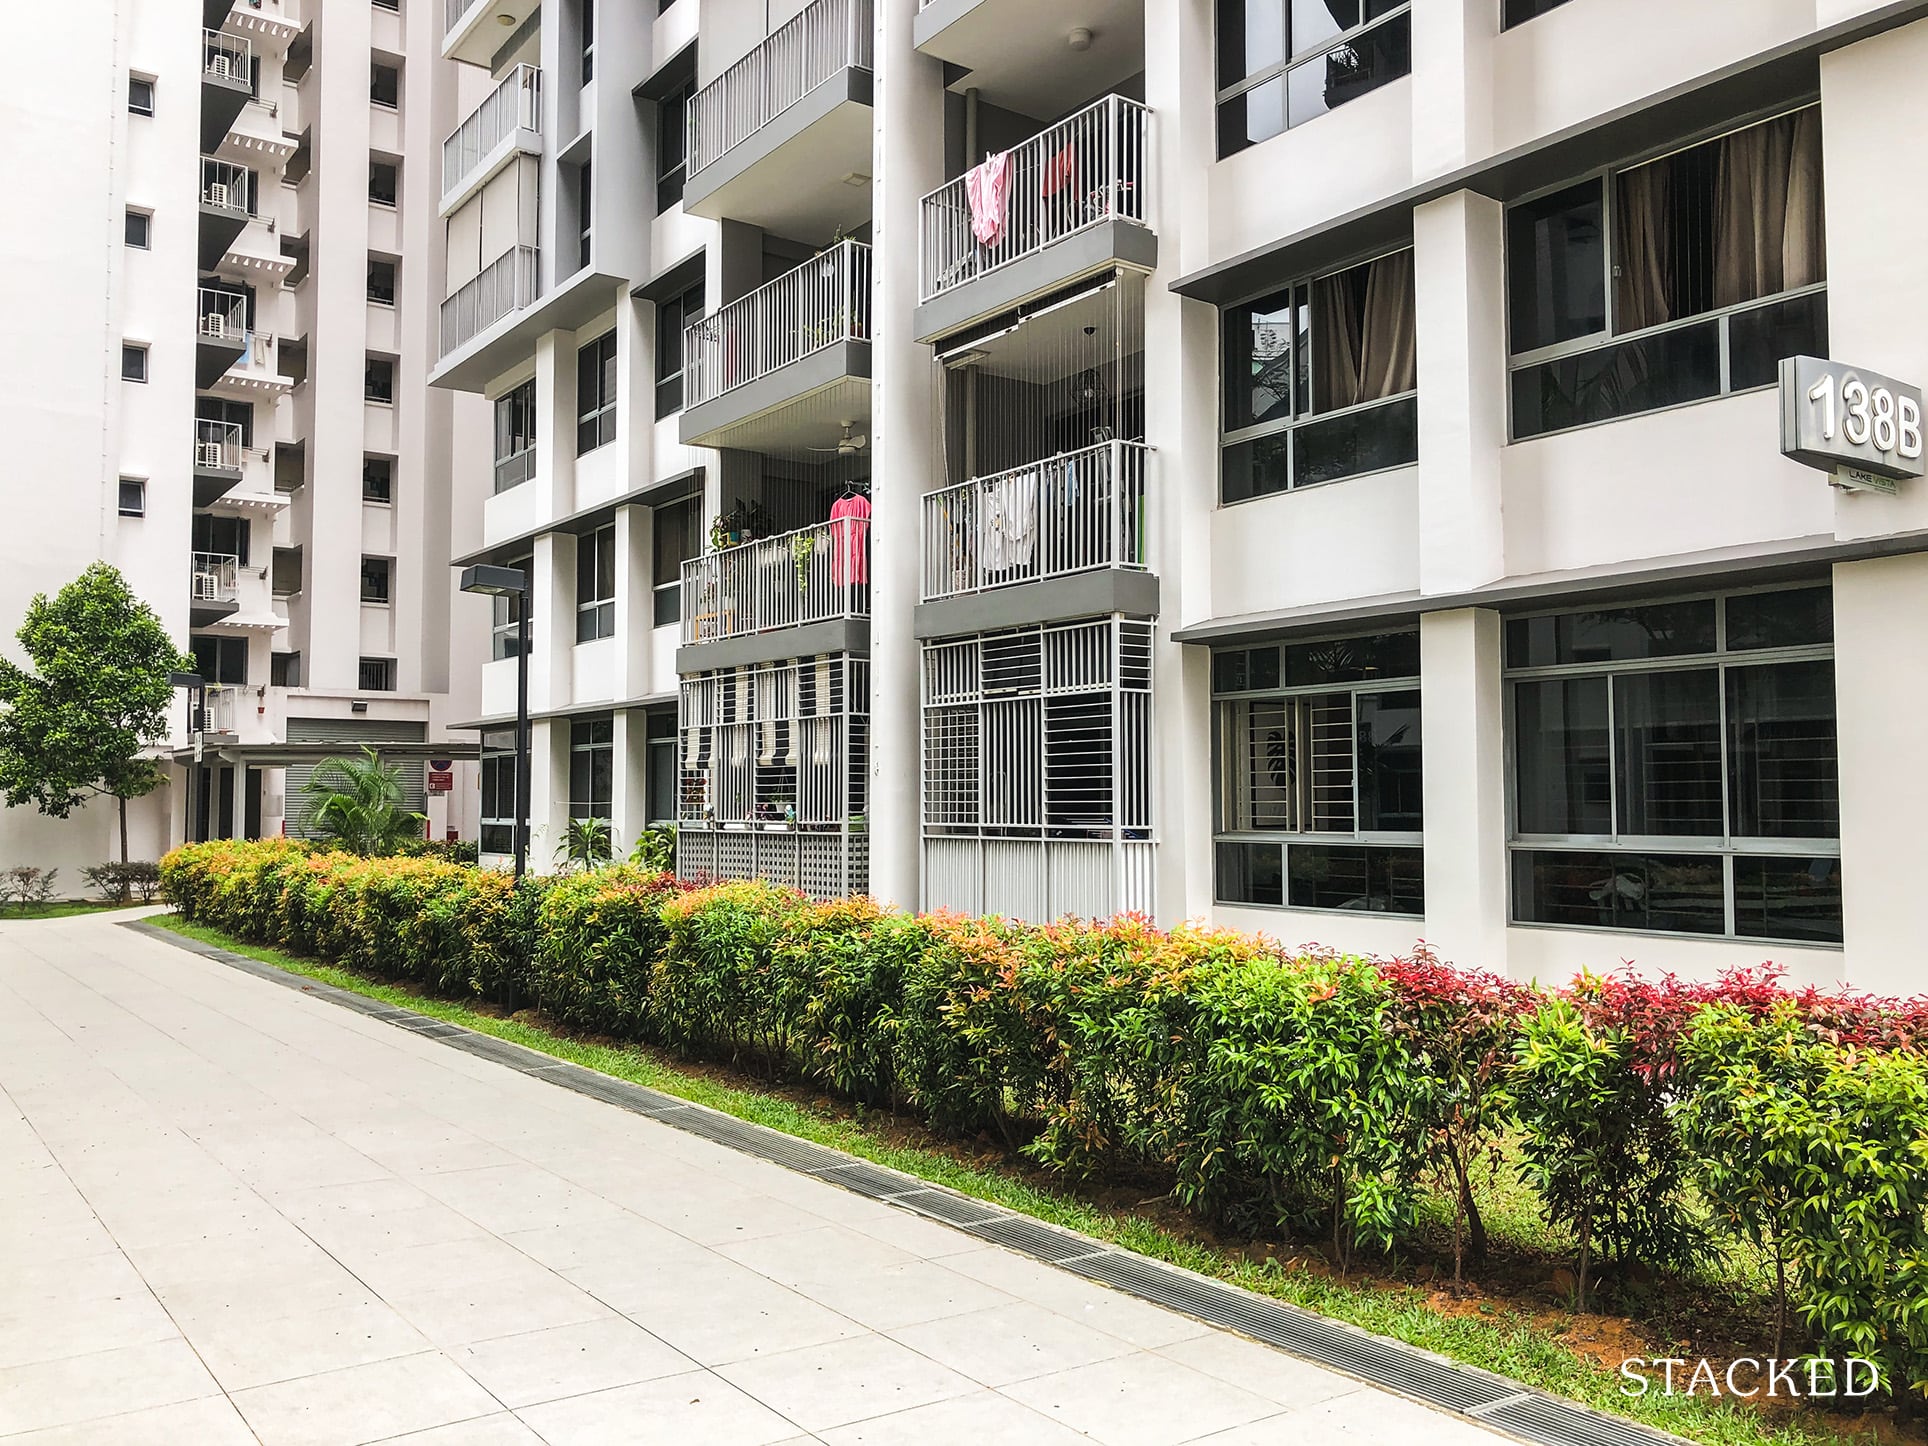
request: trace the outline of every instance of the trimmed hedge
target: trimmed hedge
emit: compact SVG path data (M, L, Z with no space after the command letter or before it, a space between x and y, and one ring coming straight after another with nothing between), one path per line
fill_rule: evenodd
M1418 957L1386 961L1283 951L1269 942L1192 924L1164 932L1137 918L1040 926L885 910L866 898L821 902L754 880L695 886L627 865L515 885L503 874L428 858L368 860L285 842L219 842L179 848L160 862L164 892L190 921L447 994L536 1004L569 1026L814 1081L853 1100L915 1109L937 1131L993 1137L1055 1169L1093 1178L1167 1172L1182 1202L1219 1223L1322 1241L1336 1263L1410 1241L1428 1187L1455 1203L1455 1256L1485 1249L1471 1181L1504 1138L1516 1140L1522 1178L1575 1241L1578 1293L1631 1267L1681 1269L1745 1240L1767 1252L1779 1283L1775 1354L1784 1324L1818 1355L1871 1357L1898 1394L1928 1396L1928 1000L1782 988L1770 971L1742 971L1705 985L1583 975L1563 990L1536 989Z

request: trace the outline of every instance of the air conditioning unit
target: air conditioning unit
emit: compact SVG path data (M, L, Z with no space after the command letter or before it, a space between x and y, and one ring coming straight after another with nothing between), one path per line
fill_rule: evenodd
M219 599L221 581L219 573L207 571L196 571L193 576L193 586L192 595L195 601L211 601Z
M216 311L204 314L201 330L203 335L211 338L224 339L228 334L228 318L225 313Z
M201 441L196 443L196 465L203 468L220 469L228 466L224 455L225 449L220 442Z
M218 51L209 56L207 70L211 75L224 79L235 78L235 61L231 55L223 51Z
M231 188L226 182L209 182L205 188L205 198L208 205L227 209L230 205Z

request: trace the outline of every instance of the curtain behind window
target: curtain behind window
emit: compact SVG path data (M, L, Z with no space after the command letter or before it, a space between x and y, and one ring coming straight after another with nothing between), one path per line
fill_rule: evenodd
M1312 289L1312 328L1316 356L1314 370L1314 413L1322 413L1411 391L1416 387L1416 344L1413 255L1407 250L1314 282Z
M1714 267L1715 305L1732 305L1818 282L1824 278L1824 247L1822 229L1820 123L1818 109L1811 108L1726 137L1720 144Z

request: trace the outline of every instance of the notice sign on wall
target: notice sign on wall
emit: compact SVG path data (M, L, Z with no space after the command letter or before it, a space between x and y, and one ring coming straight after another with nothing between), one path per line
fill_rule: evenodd
M1896 493L1900 479L1923 476L1923 400L1920 388L1859 368L1822 358L1794 356L1780 362L1781 452L1790 458L1830 473L1834 484L1852 490Z
M446 794L452 791L453 785L452 760L432 759L429 763L427 778L427 792L431 794Z

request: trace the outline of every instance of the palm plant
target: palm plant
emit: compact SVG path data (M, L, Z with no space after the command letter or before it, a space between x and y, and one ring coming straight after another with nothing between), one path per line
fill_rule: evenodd
M310 827L345 849L366 856L390 855L407 843L422 837L427 817L405 808L400 767L384 763L375 749L363 748L360 757L332 757L317 765L302 791L311 798L307 816Z
M570 820L557 854L567 868L593 869L611 861L614 854L614 838L610 820L597 818L579 818Z

